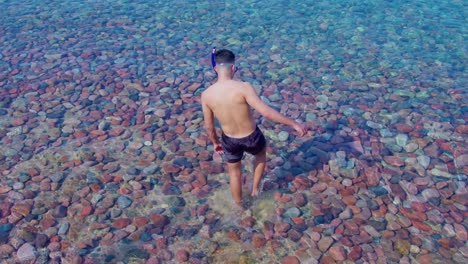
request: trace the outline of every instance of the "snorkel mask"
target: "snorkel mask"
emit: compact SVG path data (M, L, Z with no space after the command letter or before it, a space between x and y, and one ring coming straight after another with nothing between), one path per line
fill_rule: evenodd
M212 50L211 57L212 69L214 70L216 66L215 56L216 54L216 47L213 47ZM236 66L235 65L235 69L234 73L236 73L237 72L239 68Z

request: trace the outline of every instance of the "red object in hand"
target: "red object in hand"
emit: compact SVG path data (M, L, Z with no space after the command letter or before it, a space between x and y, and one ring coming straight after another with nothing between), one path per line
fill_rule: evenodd
M222 146L221 145L217 145L216 147L215 145L215 152L218 153L222 153L223 151Z

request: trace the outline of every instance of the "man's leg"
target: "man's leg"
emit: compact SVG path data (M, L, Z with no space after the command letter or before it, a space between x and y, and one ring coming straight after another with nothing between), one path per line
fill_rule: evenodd
M230 186L233 200L239 205L242 206L241 200L242 198L242 182L241 165L241 161L233 163L227 163L229 176L230 176Z
M264 149L255 155L254 166L253 171L254 169L254 173L253 186L251 196L255 196L259 194L259 185L261 181L265 169L266 163L266 146Z

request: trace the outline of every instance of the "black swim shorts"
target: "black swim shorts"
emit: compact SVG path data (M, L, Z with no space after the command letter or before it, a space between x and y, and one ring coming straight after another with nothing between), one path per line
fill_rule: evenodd
M266 140L263 134L257 126L255 131L247 137L239 138L232 138L227 136L223 133L221 138L221 142L223 149L225 158L228 163L234 163L239 161L243 158L244 151L249 153L255 155L262 151L266 146Z

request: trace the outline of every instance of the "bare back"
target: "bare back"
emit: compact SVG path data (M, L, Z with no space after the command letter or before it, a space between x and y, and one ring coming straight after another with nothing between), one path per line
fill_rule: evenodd
M216 118L219 122L224 133L229 137L238 138L244 137L250 135L255 129L256 125L251 112L251 108L247 102L246 95L249 88L248 84L239 81L231 80L225 80L227 81L217 82L204 91L202 95L202 99L204 103L213 113Z

